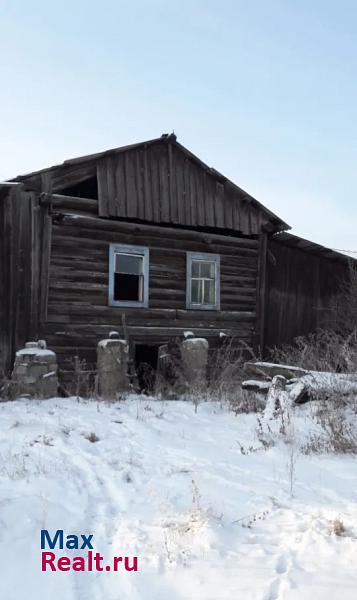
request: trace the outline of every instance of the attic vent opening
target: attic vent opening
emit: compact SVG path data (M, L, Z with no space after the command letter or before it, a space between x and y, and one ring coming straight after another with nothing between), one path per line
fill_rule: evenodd
M82 181L76 184L57 190L60 194L69 196L85 198L92 199L98 199L98 186L97 177L93 176Z

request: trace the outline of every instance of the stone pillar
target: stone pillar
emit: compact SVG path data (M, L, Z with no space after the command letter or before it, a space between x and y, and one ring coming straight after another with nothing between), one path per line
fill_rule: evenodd
M57 366L57 361L55 353L47 348L44 339L37 342L27 342L24 349L19 350L16 354L13 371L11 377L11 397L25 396L40 398L48 398L56 396L58 387Z
M98 344L97 349L98 390L101 397L108 399L116 399L117 396L130 390L130 383L128 371L129 353L128 343L122 339L118 339L116 332L111 332L108 339L101 340Z
M203 386L206 381L208 357L208 350L209 346L208 341L204 338L188 338L181 343L181 357L183 374L188 386L199 388Z

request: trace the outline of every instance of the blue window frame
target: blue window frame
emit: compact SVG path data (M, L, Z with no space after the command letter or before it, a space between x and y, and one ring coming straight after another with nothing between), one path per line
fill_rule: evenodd
M130 307L147 308L149 304L149 249L141 246L131 246L119 244L110 244L109 253L109 305L119 307Z
M220 259L219 255L196 253L187 252L186 287L186 309L209 310L220 310Z

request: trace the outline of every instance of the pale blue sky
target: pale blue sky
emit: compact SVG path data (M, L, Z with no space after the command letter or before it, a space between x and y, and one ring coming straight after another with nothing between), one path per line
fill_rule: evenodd
M0 0L0 180L47 166L65 159L159 136L163 132L175 130L178 140L210 165L221 171L292 225L293 232L329 246L357 250L357 3L353 0L250 0L174 0L119 0L46 2L42 0Z

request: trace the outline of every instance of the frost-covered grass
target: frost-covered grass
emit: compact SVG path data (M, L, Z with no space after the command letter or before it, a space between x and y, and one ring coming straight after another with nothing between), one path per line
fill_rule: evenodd
M218 402L200 403L197 408L189 402L165 402L133 397L126 402L109 404L71 399L54 399L42 402L22 400L0 404L0 597L9 600L44 600L50 598L73 600L293 600L355 600L357 592L357 512L356 459L349 455L302 454L298 449L319 432L319 427L311 418L311 406L298 408L294 430L297 442L293 449L277 436L275 445L264 448L257 436L257 415L234 414ZM65 533L93 534L94 549L106 557L117 555L139 556L138 573L42 573L40 569L40 529L64 529Z

